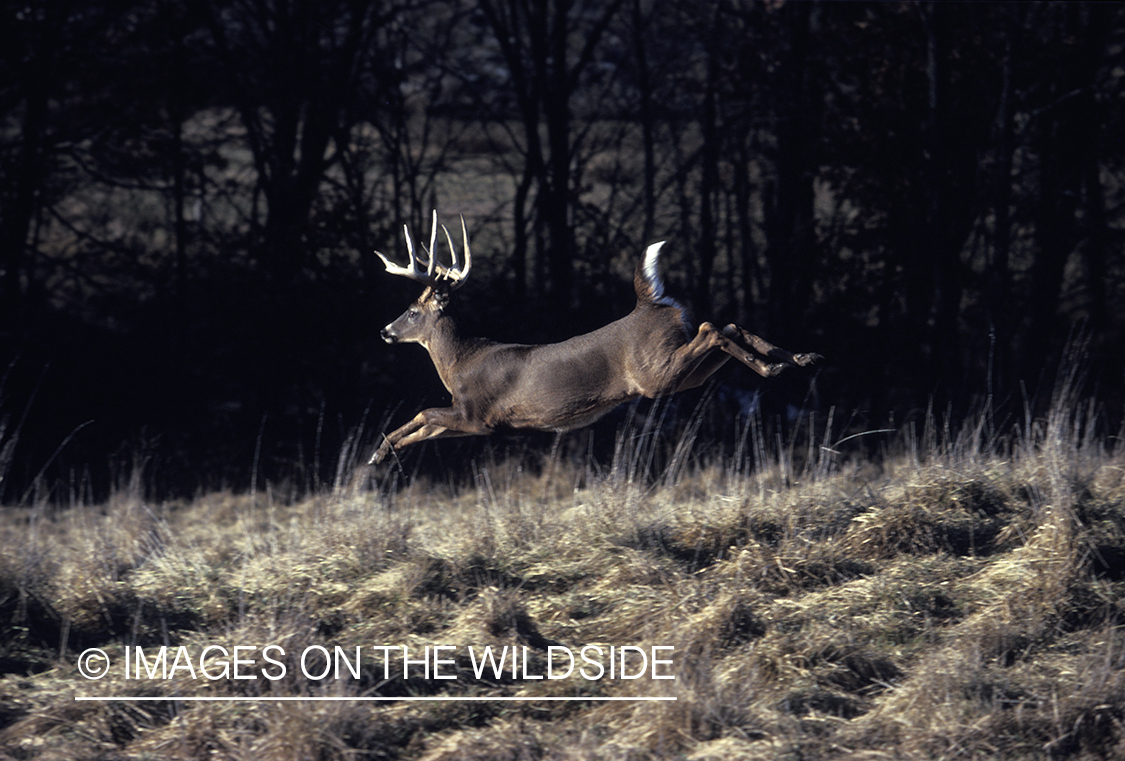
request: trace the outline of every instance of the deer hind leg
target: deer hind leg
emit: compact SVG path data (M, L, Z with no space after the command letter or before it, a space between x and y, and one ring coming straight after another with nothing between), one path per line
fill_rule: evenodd
M733 356L765 377L780 371L780 366L771 366L740 346L707 321L699 326L696 336L673 353L663 375L653 388L647 389L645 395L651 398L700 386L715 372Z
M740 341L762 356L775 362L776 369L772 374L779 372L786 366L807 366L824 358L820 355L815 353L802 353L794 354L772 344L758 336L734 324L729 324L722 330L723 335L736 341Z
M447 438L491 433L491 429L467 419L458 407L430 408L419 413L409 422L385 436L383 441L369 460L369 464L378 464L393 450L399 450L422 441L438 438Z
M821 359L820 355L810 353L796 355L779 348L733 324L720 331L708 322L701 324L695 337L673 354L670 366L670 376L663 387L663 393L686 390L700 386L732 356L765 378L780 374L787 366L804 366Z
M695 388L701 385L731 358L728 354L718 351L711 351L699 360L692 369L680 380L674 390L677 392Z

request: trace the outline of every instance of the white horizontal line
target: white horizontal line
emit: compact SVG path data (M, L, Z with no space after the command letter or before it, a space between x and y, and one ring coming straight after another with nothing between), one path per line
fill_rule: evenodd
M231 702L352 701L377 702L411 701L428 702L487 701L643 701L677 701L676 697L669 696L653 697L569 697L547 696L542 697L504 696L493 697L483 696L439 696L425 697L413 696L389 697L272 696L253 697L249 696L136 696L92 697L76 696L75 701L120 702L163 701Z

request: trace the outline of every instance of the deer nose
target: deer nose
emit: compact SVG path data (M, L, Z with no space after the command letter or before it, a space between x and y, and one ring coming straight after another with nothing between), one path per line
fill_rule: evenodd
M390 344L395 344L398 340L398 336L393 332L391 330L390 326L382 328L381 335L384 341Z

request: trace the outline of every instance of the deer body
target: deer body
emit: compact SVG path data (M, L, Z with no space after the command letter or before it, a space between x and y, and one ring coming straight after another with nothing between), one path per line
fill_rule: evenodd
M499 343L483 339L462 337L446 308L451 291L463 283L471 264L466 233L464 270L458 270L455 249L453 270L436 265L432 235L425 275L407 232L413 268L396 267L380 254L391 273L410 277L428 285L423 294L404 314L381 332L388 343L417 342L426 348L441 379L453 399L450 407L425 409L405 425L387 435L370 460L378 464L390 452L430 438L488 434L501 427L564 431L589 425L621 403L641 396L655 398L698 386L733 356L764 376L773 376L789 365L808 365L820 357L814 354L793 355L732 324L720 331L706 321L694 332L683 306L664 296L656 265L661 243L651 245L635 273L636 307L626 316L592 332L554 344L532 345Z

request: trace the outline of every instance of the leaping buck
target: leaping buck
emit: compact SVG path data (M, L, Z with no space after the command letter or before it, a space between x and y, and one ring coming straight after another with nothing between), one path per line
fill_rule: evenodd
M597 330L556 344L532 345L498 343L486 339L462 337L447 309L452 293L466 283L471 267L469 241L462 216L464 259L460 260L448 230L442 227L451 252L452 266L448 268L436 261L437 215L434 211L429 248L417 253L408 229L403 226L411 265L397 266L377 251L388 273L409 278L426 286L422 294L401 316L381 331L387 343L417 342L425 348L452 399L451 407L425 409L403 426L386 435L368 463L379 463L391 452L428 439L489 434L500 427L564 431L588 425L621 403L641 396L652 399L699 386L732 356L766 378L777 374L788 366L806 366L821 358L815 353L792 354L731 323L721 330L706 321L694 332L684 307L666 295L656 265L663 241L649 246L633 277L638 304L630 314Z

